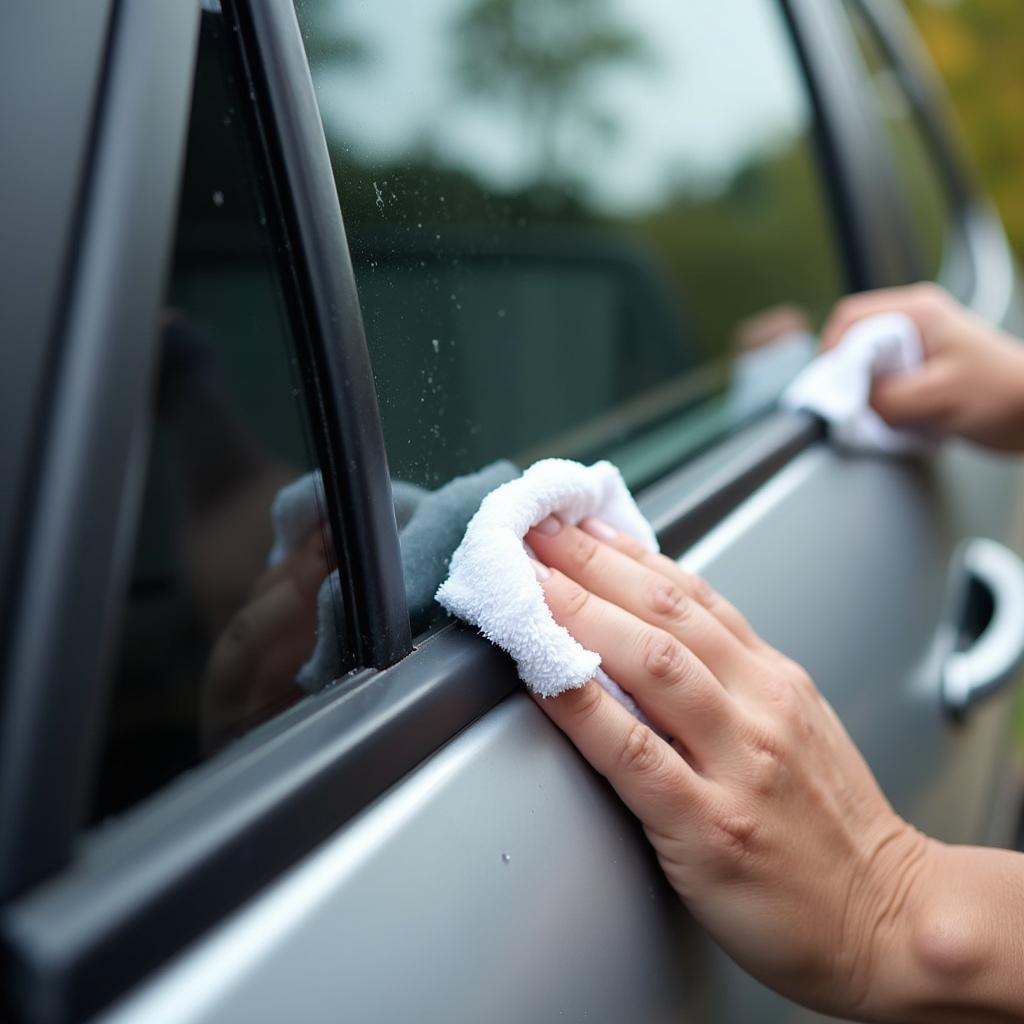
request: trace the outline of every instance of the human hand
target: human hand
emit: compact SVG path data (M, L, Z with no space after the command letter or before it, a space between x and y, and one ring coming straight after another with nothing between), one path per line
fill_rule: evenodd
M290 557L266 572L256 584L246 604L238 610L213 647L202 684L200 717L202 746L211 751L267 719L302 695L295 682L297 672L312 654L316 640L318 591L323 580L335 568L328 556L329 544L325 526L313 532Z
M896 816L838 719L802 668L760 639L736 609L701 580L592 519L581 530L549 519L526 535L531 549L552 571L541 581L552 615L585 646L600 653L604 669L631 694L671 743L638 721L592 680L580 689L537 702L639 818L670 882L699 922L742 967L787 996L825 1012L867 1019L913 1020L901 998L911 971L908 932L918 919L918 903L938 847Z
M871 405L892 426L927 426L998 449L1024 451L1024 344L978 318L937 285L923 283L907 287L886 289L854 295L839 302L821 335L825 350L837 345L845 332L857 321L878 313L899 311L911 317L922 335L926 363L917 371L878 378L872 386Z

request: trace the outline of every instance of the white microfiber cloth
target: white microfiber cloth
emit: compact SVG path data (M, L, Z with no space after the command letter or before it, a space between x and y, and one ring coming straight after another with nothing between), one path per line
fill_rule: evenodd
M552 618L522 539L529 529L553 513L572 526L590 515L635 538L651 551L659 550L653 530L637 507L617 468L607 461L588 466L564 459L547 459L534 464L519 477L489 493L469 523L464 538L451 559L450 575L437 591L437 600L447 611L478 627L482 634L513 657L523 681L538 695L549 697L577 687L594 677L636 714L636 705L600 670L600 655L585 648Z
M832 439L839 445L856 451L895 454L911 454L929 450L934 441L922 432L892 429L869 405L872 380L879 376L914 371L924 362L923 345L916 324L906 315L894 312L876 315L857 322L845 334L836 347L815 359L791 384L782 397L783 407L813 412L828 422Z

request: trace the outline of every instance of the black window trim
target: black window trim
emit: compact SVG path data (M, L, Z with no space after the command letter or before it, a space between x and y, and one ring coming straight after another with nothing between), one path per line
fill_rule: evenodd
M328 438L322 469L328 504L340 514L346 549L337 553L344 561L355 622L358 663L381 669L397 661L412 649L398 537L377 399L351 262L328 153L310 73L293 6L276 0L224 1L225 14L236 23L242 39L241 53L266 121L264 143L274 178L280 182L279 201L287 221L306 292L304 297L320 343L316 350L319 412Z
M28 4L6 5L0 55L6 111L18 112L4 128L9 140L0 151L0 176L5 184L0 198L0 238L18 240L0 253L0 278L5 296L0 306L0 380L18 381L14 393L6 392L1 417L4 442L0 452L0 661L4 655L11 615L11 602L20 561L20 543L33 470L38 461L40 405L52 375L56 343L66 299L67 272L78 231L77 214L86 158L94 144L95 112L102 82L102 54L106 51L113 0L84 5L74 0L61 0L49 5ZM34 110L42 123L59 125L59 130L23 131L26 110ZM33 279L31 288L20 287L30 272L44 264L47 270ZM52 62L39 61L40 46L45 44L52 50ZM47 187L46 203L33 202L42 181ZM62 69L59 78L51 73L54 65Z
M125 580L130 553L119 525L132 518L141 492L141 449L136 429L146 396L138 381L151 379L155 356L155 321L166 251L153 241L164 237L172 224L188 97L191 89L190 66L149 60L150 50L170 46L188 55L198 23L198 6L125 4L113 15L101 88L100 109L79 202L79 230L54 347L54 359L34 456L35 479L26 506L19 579L11 595L12 611L4 663L4 703L0 729L0 901L17 894L65 862L84 802L100 703L111 600ZM162 126L155 140L149 124Z

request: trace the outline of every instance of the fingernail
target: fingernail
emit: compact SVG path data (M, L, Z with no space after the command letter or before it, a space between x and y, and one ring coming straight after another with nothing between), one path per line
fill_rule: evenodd
M550 515L532 528L545 535L552 536L558 534L562 527L561 521L553 515Z
M617 531L599 519L592 517L588 517L580 523L580 528L593 536L601 540L613 540L617 535Z
M541 563L533 559L529 559L534 570L537 580L542 582L551 576L551 572L549 568Z

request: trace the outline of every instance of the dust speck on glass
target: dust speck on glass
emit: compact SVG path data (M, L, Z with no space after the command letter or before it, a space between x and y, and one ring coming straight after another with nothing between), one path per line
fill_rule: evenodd
M652 479L719 434L768 406L814 348L810 335L843 287L814 149L813 114L791 41L775 0L416 0L298 0L297 7L345 218L379 393L391 471L397 477L429 488L502 457L524 464L544 455L616 459L633 486Z

